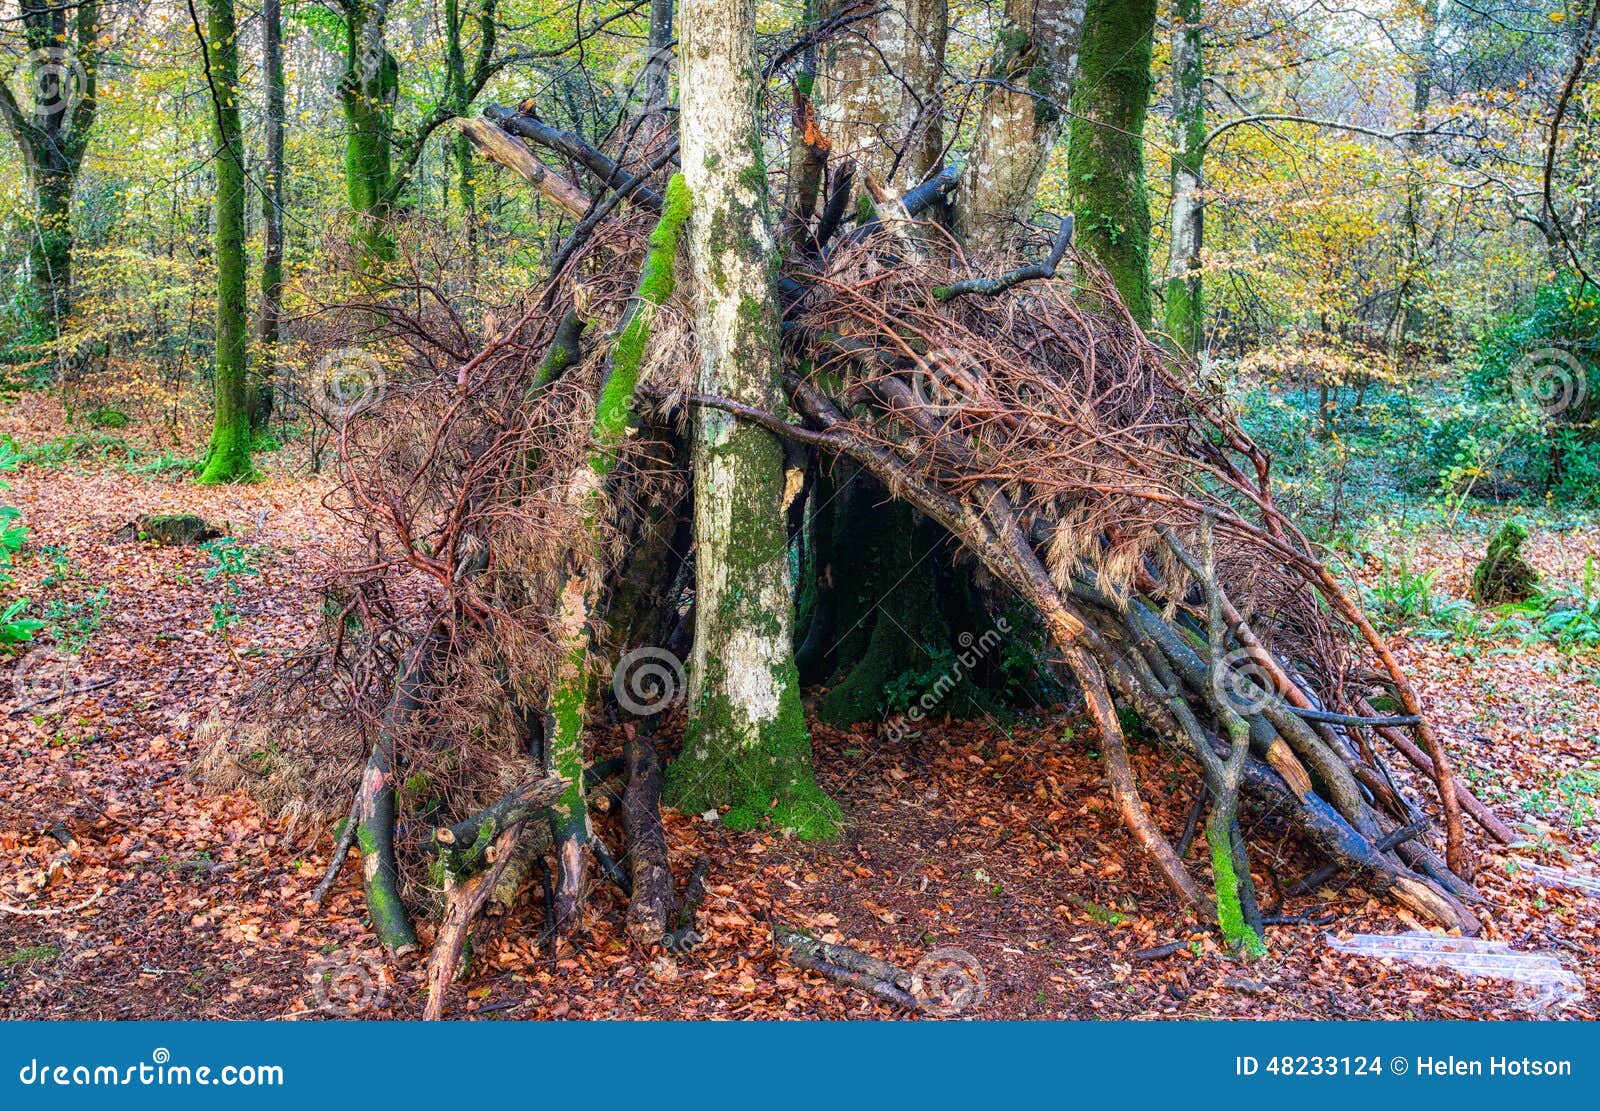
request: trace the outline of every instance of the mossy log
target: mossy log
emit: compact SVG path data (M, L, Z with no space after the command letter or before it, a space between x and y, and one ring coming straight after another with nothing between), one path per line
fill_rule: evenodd
M225 536L225 529L207 521L201 516L189 514L146 514L122 526L113 533L112 540L118 542L144 541L164 546L193 546Z

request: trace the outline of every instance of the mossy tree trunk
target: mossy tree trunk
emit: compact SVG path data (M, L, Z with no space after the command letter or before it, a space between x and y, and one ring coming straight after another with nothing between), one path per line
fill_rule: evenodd
M1152 319L1149 268L1150 219L1144 174L1143 131L1152 85L1150 71L1156 0L1087 0L1069 142L1069 188L1076 225L1076 245L1106 269L1136 323L1147 327Z
M1005 21L989 71L981 111L956 195L955 208L958 232L969 250L1000 251L1013 239L1019 224L1030 216L1035 193L1065 120L1075 73L1086 0L1007 0Z
M696 413L693 440L696 620L690 691L691 722L681 754L669 773L667 799L690 812L729 805L725 822L742 829L767 821L815 838L837 832L839 808L816 787L793 654L793 622L782 448L770 432L703 407ZM698 389L769 409L782 407L774 278L776 247L768 220L765 174L757 125L758 85L754 0L687 0L681 7L680 89L683 168L694 199L690 236L701 359Z
M378 267L394 255L393 218L431 134L444 123L462 115L505 61L496 57L499 21L498 0L475 0L473 7L463 9L460 0L453 0L444 9L446 34L444 91L439 100L405 128L397 125L396 112L400 79L399 63L387 47L387 24L391 0L350 0L342 4L345 35L345 69L338 86L346 122L345 174L348 204L355 222L351 234L369 266ZM477 41L469 57L465 45L469 25L476 29Z
M398 92L398 64L386 46L387 0L353 0L346 8L346 67L338 88L347 125L345 163L347 199L355 225L351 231L368 261L376 263L393 256L393 240L389 222L391 211L391 149L394 111Z
M97 113L97 72L102 49L102 23L100 3L60 3L53 0L22 0L17 16L30 60L14 77L35 84L31 94L9 87L6 73L0 73L0 119L17 144L28 172L35 226L29 251L29 273L35 297L34 315L39 338L55 338L72 308L72 207L76 181ZM43 74L46 65L55 76Z
M265 166L261 193L263 244L260 278L260 306L258 323L260 347L250 400L250 418L253 431L265 431L273 412L277 346L280 338L283 277L283 232L282 211L285 194L285 95L282 41L281 0L263 0L261 11L262 31L262 73L265 107Z
M218 484L252 477L248 366L248 333L245 240L245 173L238 84L238 43L233 0L208 0L206 33L202 45L212 107L212 137L216 155L215 248L217 275L213 424L208 457L199 481L203 484Z
M581 904L591 836L583 783L585 718L590 691L590 648L593 642L596 608L604 582L601 527L605 504L605 487L634 418L634 393L639 382L654 312L672 296L680 232L689 214L689 196L682 174L670 181L661 217L650 239L649 249L631 308L618 329L596 404L588 459L577 467L565 497L584 525L584 534L568 554L558 597L562 663L553 681L544 727L547 768L567 781L567 789L552 806L552 836L560 860L555 912L559 929L574 923Z
M937 571L947 560L942 531L904 503L889 501L881 486L869 479L879 494L866 519L854 518L848 535L835 537L835 543L850 546L865 556L854 564L863 573L845 581L839 603L848 627L839 630L842 650L827 694L818 705L819 717L833 725L846 725L879 717L887 710L887 687L908 674L927 672L939 651L952 643L952 632L942 613Z
M1202 171L1205 146L1205 107L1201 18L1202 0L1176 0L1172 30L1173 116L1169 258L1166 287L1165 328L1172 342L1185 353L1197 356L1203 344L1203 312L1201 256L1203 229Z

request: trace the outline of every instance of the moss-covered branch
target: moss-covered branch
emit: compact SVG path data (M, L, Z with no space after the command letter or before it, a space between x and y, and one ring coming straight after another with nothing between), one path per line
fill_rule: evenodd
M679 238L690 211L689 193L681 174L669 182L661 216L651 235L635 296L617 333L601 386L592 425L590 453L569 486L568 502L578 509L585 533L569 553L559 598L563 662L551 690L545 721L549 770L569 782L567 790L552 806L552 834L560 855L560 882L557 895L558 922L571 922L581 899L582 881L588 855L589 825L582 782L584 716L592 617L601 584L589 571L599 554L605 480L613 471L633 416L634 404L655 311L672 296Z

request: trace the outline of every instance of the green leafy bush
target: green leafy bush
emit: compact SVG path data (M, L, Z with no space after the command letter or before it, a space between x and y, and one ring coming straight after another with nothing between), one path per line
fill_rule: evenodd
M1517 405L1532 417L1520 423L1508 422L1504 429L1506 445L1501 466L1506 473L1519 476L1531 489L1559 500L1577 500L1600 504L1600 351L1600 292L1568 274L1541 289L1528 307L1489 332L1479 347L1477 365L1468 376L1473 395L1488 403Z

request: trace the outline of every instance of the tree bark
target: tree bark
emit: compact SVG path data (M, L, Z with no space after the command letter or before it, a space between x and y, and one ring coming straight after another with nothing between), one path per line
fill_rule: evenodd
M625 747L628 775L623 814L628 840L628 856L632 888L628 917L628 932L642 945L658 945L667 929L672 897L672 879L659 806L662 783L662 770L651 740L637 738L628 740Z
M1069 151L1069 183L1079 249L1106 269L1133 319L1143 328L1150 324L1149 251L1150 220L1144 175L1143 130L1151 89L1150 67L1156 10L1155 0L1088 0L1074 96Z
M558 930L571 927L581 907L591 836L583 782L585 718L589 693L589 649L594 640L595 611L603 584L598 568L604 564L600 514L604 508L604 488L632 422L634 402L655 311L673 295L680 232L689 213L689 198L681 175L671 181L660 219L653 233L631 308L618 328L594 412L589 458L576 469L565 498L578 511L585 531L567 555L558 594L559 669L554 679L545 718L547 768L569 784L552 808L551 828L559 862L556 915Z
M967 155L955 201L958 233L969 250L999 253L1012 241L1018 224L1030 217L1034 195L1065 121L1075 75L1086 0L1007 0L1005 24L986 77L987 84L971 150Z
M245 174L243 139L239 107L238 44L233 0L207 0L207 27L201 46L212 105L212 132L216 172L215 241L217 276L213 424L207 461L198 481L202 484L228 483L252 477L249 389L247 360L248 334L245 239Z
M29 251L29 272L35 299L34 318L39 338L56 338L72 309L72 207L77 175L88 146L97 112L97 70L102 51L102 26L99 2L62 3L51 0L21 0L18 17L30 60L27 76L37 87L21 101L0 73L0 120L16 142L23 157L32 190L35 225Z
M276 373L276 349L280 338L283 277L283 235L282 212L285 194L285 91L282 46L282 23L281 0L263 0L261 12L262 30L262 75L265 97L265 167L261 196L263 235L258 332L260 348L250 402L251 429L265 431L274 408L274 381Z
M947 0L899 0L826 43L817 83L821 117L835 157L851 160L880 182L901 193L922 181L938 164L943 146L939 92L942 78L948 26ZM825 0L824 18L851 6L852 0ZM864 186L862 175L857 176L857 188Z
M391 148L394 110L398 94L398 64L385 45L389 0L351 0L345 8L346 66L338 87L346 122L345 172L347 199L354 220L353 235L369 264L391 258L394 247L390 227Z
M813 838L835 835L840 811L815 785L792 647L793 605L789 572L782 451L773 434L716 410L699 409L693 433L694 529L697 544L695 626L690 704L692 718L683 748L669 775L668 802L686 811L732 806L724 821L746 829L766 820ZM694 204L690 239L700 351L698 389L770 408L782 408L774 270L776 247L767 217L766 184L755 111L757 91L754 0L687 0L682 7L681 90L682 162Z
M1177 0L1172 31L1173 125L1169 259L1166 288L1165 327L1172 342L1184 353L1197 356L1203 345L1203 317L1201 257L1203 230L1202 174L1205 145L1205 109L1201 12L1202 0Z

